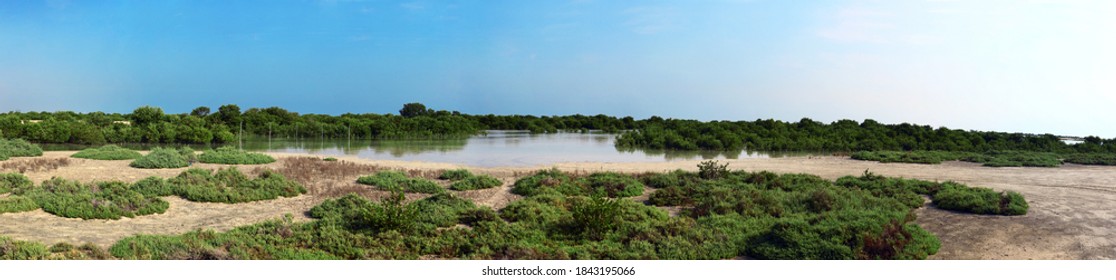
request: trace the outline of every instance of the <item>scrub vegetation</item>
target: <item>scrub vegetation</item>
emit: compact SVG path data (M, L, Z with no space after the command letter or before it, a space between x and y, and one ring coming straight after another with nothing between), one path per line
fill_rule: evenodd
M146 155L133 161L130 165L131 167L149 169L176 168L186 167L196 160L196 156L194 151L187 147L183 147L176 150L168 148L154 148Z
M924 206L923 196L931 196L934 206L956 211L981 214L1017 215L1026 213L1026 202L1019 193L1002 193L950 182L934 182L877 176L866 171L862 176L847 176L831 182L812 175L735 171L715 162L705 162L697 172L679 171L633 175L614 173L572 174L554 170L541 170L516 182L517 191L526 196L496 211L445 191L407 203L401 186L379 201L352 194L324 201L305 213L315 220L295 223L292 216L224 231L198 230L179 235L137 235L119 240L107 250L111 257L63 243L48 247L37 243L0 239L0 258L19 259L64 258L57 252L67 252L75 258L165 259L622 259L727 259L743 257L762 259L923 259L937 252L940 240L914 223L914 209ZM153 194L175 184L149 178L132 185L132 191ZM645 203L626 198L621 193L632 185L656 189ZM185 172L181 177L211 175L204 171ZM663 207L682 209L671 215Z
M11 193L8 197L0 198L0 213L23 212L41 208L47 212L61 217L91 219L115 219L162 213L170 206L167 202L159 198L163 196L179 196L190 201L232 203L274 199L280 197L291 197L306 193L306 189L301 185L269 170L263 170L255 179L250 179L236 168L220 169L215 172L197 168L187 170L176 177L165 180L159 177L149 177L131 184L120 182L101 182L85 183L58 178L53 178L36 185L21 174L8 173L0 174L0 194Z
M440 193L446 190L433 181L420 178L413 178L400 171L380 171L371 175L359 177L357 183L374 186L382 190L421 193Z
M502 185L502 182L497 178L487 175L476 175L465 169L456 169L452 170L444 170L438 179L450 181L449 189L459 191L486 189Z
M32 157L41 156L43 152L39 146L31 143L22 139L0 139L0 160L6 160L12 157Z
M136 151L114 145L106 145L101 147L85 149L74 154L70 157L78 158L102 160L131 160L143 157L143 155Z
M198 156L198 160L203 163L226 164L263 164L275 162L274 157L259 153L248 152L231 147L221 147L214 150L207 151Z

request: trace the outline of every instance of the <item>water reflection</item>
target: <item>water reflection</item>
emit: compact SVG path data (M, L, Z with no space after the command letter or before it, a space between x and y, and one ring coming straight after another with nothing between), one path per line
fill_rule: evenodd
M562 162L654 162L684 160L759 158L809 155L813 153L764 153L749 151L689 151L651 150L614 147L615 134L595 132L573 133L532 134L526 131L489 131L485 134L463 139L413 140L364 140L330 139L251 138L231 145L242 147L247 150L325 155L347 155L370 159L443 162L485 167L545 165ZM80 145L43 145L44 149L51 150L71 150L86 148ZM149 149L157 145L121 145L135 149ZM198 150L212 148L204 146L191 146Z

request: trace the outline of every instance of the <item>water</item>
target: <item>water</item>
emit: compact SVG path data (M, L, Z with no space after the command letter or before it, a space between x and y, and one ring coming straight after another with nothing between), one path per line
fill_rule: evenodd
M532 134L525 131L488 131L486 135L473 136L467 139L437 140L361 140L329 139L323 140L311 139L254 139L245 142L243 148L247 150L325 155L345 155L368 159L440 162L462 164L481 167L510 166L531 166L552 164L562 162L654 162L702 159L735 159L743 157L769 157L769 154L739 151L662 151L639 149L619 149L614 146L615 134L595 132L577 133Z
M683 160L756 158L777 157L797 154L764 153L740 151L671 151L636 149L619 149L614 146L615 134L597 132L575 133L532 134L525 131L489 131L485 134L463 139L423 140L364 140L326 139L252 138L243 140L242 149L253 151L296 153L330 156L347 155L366 159L441 162L483 167L508 166L530 166L545 165L563 162L657 162ZM81 149L73 146L44 146L44 149L52 150L63 149ZM127 146L136 149L147 149L151 146ZM208 147L193 147L200 150Z

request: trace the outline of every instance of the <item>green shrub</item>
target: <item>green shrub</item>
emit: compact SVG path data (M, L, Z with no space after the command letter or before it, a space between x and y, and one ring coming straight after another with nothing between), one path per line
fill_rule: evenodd
M13 213L29 211L34 210L40 208L38 204L34 199L24 196L11 196L4 198L0 198L0 213Z
M47 259L50 253L46 246L40 243L14 240L8 237L0 236L0 260L40 260Z
M698 164L699 171L698 174L700 178L707 179L718 179L722 177L728 173L728 163L720 164L714 160L708 160L702 162Z
M25 175L17 173L0 173L0 194L7 193L14 190L24 189L31 188L33 184Z
M192 168L167 181L176 194L187 200L202 202L236 203L274 199L280 197L294 197L306 193L306 189L301 185L271 170L264 170L256 179L249 179L235 167L220 169L213 173L207 169ZM160 187L153 182L149 182L153 187L142 188L153 194L165 194L165 187Z
M327 157L322 159L324 160L322 161L334 162L338 161L338 159L333 157Z
M471 172L465 169L457 169L453 170L447 170L443 171L439 178L439 179L444 180L450 180L454 181L461 180L475 176Z
M686 172L682 170L676 170L668 173L657 173L645 174L640 177L643 183L649 187L659 189L675 186L684 187L694 184L700 181L700 177L691 172Z
M488 175L484 175L474 176L470 174L470 176L452 183L449 187L450 189L460 191L483 189L492 188L503 184L500 180Z
M1020 194L1013 192L1007 192L999 193L987 188L977 188L950 187L944 188L933 196L933 201L936 206L943 209L961 211L979 214L1022 215L1026 213L1028 205Z
M155 176L151 176L138 181L134 183L130 186L131 189L146 196L151 196L155 197L162 196L169 196L176 195L177 193L174 186L166 182L166 180L160 177Z
M114 145L107 145L97 148L91 148L85 149L74 154L70 157L101 160L124 160L137 159L143 156L143 155L136 151L124 148Z
M1116 154L1108 153L1077 153L1073 154L1067 155L1064 161L1068 163L1082 164L1087 165L1116 165Z
M628 197L642 194L644 186L640 181L630 176L611 172L595 173L583 178L574 178L563 172L554 169L539 171L534 175L518 180L513 186L512 193L528 196L544 194L562 194L572 196L587 196L596 195L610 197Z
M357 183L375 186L381 189L391 191L399 191L423 193L439 193L445 190L432 181L419 178L411 178L402 172L398 171L381 171L372 175L359 177Z
M130 189L127 184L120 182L109 182L83 183L57 178L51 178L28 192L28 196L34 199L46 212L69 218L96 219L118 219L122 217L134 217L144 215L163 213L169 206L167 202L155 197L148 197Z
M580 192L589 193L589 177L569 178L568 174L543 172L527 180L543 186L537 193L511 203L498 213L446 192L406 204L401 191L377 203L355 195L324 201L307 212L315 221L295 224L288 219L240 227L227 232L197 231L175 236L138 236L122 239L110 249L114 256L126 259L414 259L423 256L456 259L726 259L742 256L765 259L922 259L937 252L940 243L934 236L913 223L913 208L891 197L875 195L871 190L881 186L872 185L861 188L855 184L899 184L909 191L923 187L873 175L847 180L841 187L805 175L734 172L715 180L702 179L661 189L686 189L678 195L694 202L693 209L672 217L663 210L627 199L565 195L539 181L570 179ZM609 180L623 180L618 174L608 174ZM695 172L679 176L698 177Z
M190 163L180 150L177 150L165 148L154 148L146 155L133 161L130 165L131 167L148 169L179 168L189 166Z
M198 160L203 163L226 164L263 164L275 162L275 159L267 155L259 153L248 152L231 147L221 147L214 150L207 151L198 156Z
M643 193L644 185L640 182L631 176L617 173L607 172L601 173L594 173L585 178L583 184L587 190L586 194L595 196L616 197L627 197L638 196Z
M5 160L11 157L31 157L42 156L43 152L39 146L31 143L22 139L0 139L0 160Z

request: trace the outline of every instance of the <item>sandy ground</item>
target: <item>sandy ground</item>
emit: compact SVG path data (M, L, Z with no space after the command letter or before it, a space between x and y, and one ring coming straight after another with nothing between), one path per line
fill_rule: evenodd
M1012 190L1024 194L1031 206L1028 215L1012 217L963 214L927 207L917 210L917 223L939 236L943 245L934 259L1116 259L1116 167L1068 165L1058 168L990 168L963 162L948 162L940 165L886 164L852 160L840 157L793 157L788 158L728 160L730 168L753 171L766 170L781 173L809 173L832 179L848 175L861 175L866 169L880 175L943 181L948 180L1000 190ZM52 244L57 242L92 243L107 247L117 240L136 234L176 234L203 228L222 230L292 214L296 220L306 220L304 212L324 199L351 192L373 197L384 195L355 184L356 177L380 169L404 169L415 175L430 176L440 169L465 168L499 177L505 184L498 188L457 193L482 205L498 209L519 198L509 192L511 181L535 170L554 167L573 172L617 171L624 172L654 172L678 169L695 170L699 160L651 163L567 163L530 167L478 168L441 163L370 160L340 156L341 162L320 166L314 160L313 166L295 164L297 158L305 155L273 153L280 161L261 167L276 169L308 186L309 193L298 197L240 204L198 203L167 196L171 208L163 214L113 220L86 220L57 217L39 210L29 212L0 214L0 235ZM54 176L85 181L121 180L134 181L150 176L172 177L186 169L143 170L127 167L128 161L107 161L70 159L68 165L54 170L37 170L25 172L32 180L38 182ZM74 152L47 152L43 158L65 158ZM224 165L197 164L203 168L220 168ZM240 169L251 172L262 166L247 166ZM14 158L6 162L33 160L26 158ZM421 194L407 197L416 200Z

